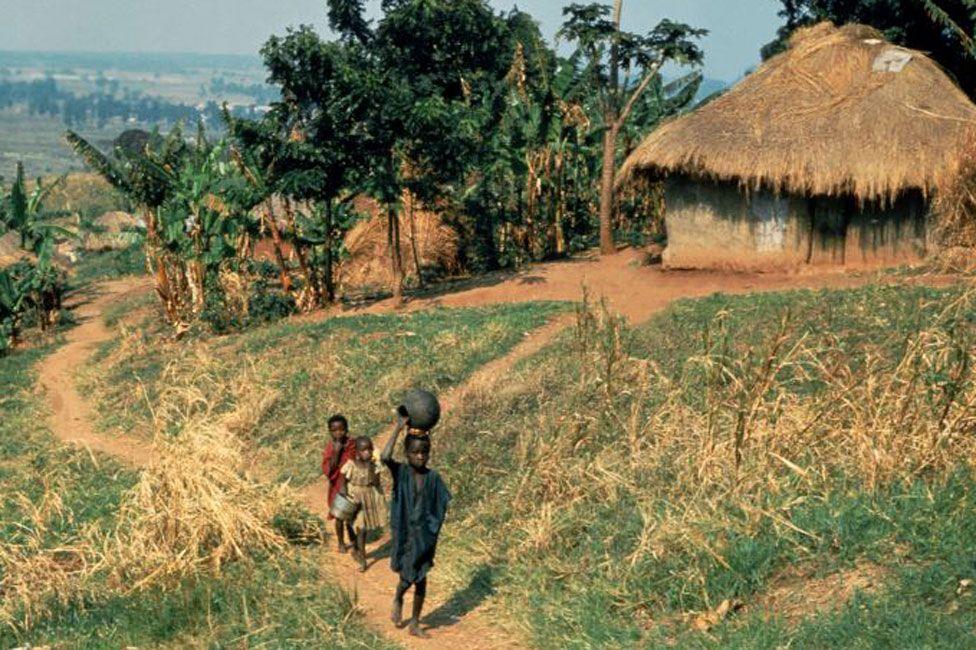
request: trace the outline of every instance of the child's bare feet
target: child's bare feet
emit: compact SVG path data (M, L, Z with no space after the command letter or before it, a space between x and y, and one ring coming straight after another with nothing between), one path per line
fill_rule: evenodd
M409 626L409 634L416 637L423 638L430 638L429 633L422 629L419 624L416 620L412 619Z
M400 629L403 625L402 617L403 601L395 598L393 601L391 616L391 620L396 627Z
M350 547L343 543L339 543L337 546L337 552L341 554L346 553L349 549Z

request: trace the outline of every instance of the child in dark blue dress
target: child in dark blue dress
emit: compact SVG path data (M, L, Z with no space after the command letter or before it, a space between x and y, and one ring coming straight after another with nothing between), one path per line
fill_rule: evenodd
M421 637L428 636L419 623L426 592L428 573L433 564L439 532L444 521L451 495L437 471L429 468L430 441L428 436L408 436L406 443L406 465L393 460L393 451L400 434L406 425L406 420L401 416L381 455L381 460L390 470L393 480L392 497L390 505L390 521L392 537L391 566L399 575L392 611L392 621L399 627L403 627L402 614L404 596L409 587L414 586L413 614L408 622L410 634Z

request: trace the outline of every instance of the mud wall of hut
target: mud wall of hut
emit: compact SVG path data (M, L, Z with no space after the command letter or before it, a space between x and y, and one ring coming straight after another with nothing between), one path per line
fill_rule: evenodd
M860 204L853 199L778 195L763 190L744 193L733 183L698 182L684 177L672 177L666 184L666 221L668 245L664 255L664 266L672 268L702 268L736 270L792 270L808 265L887 266L915 262L925 257L927 204L920 195L907 195L888 205Z

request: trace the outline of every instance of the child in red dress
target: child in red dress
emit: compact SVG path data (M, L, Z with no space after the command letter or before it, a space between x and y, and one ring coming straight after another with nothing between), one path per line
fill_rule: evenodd
M332 416L327 423L332 440L328 444L323 452L322 469L329 483L328 498L328 506L330 510L327 518L335 521L335 530L337 538L338 552L343 553L350 549L352 545L347 546L345 542L345 534L348 530L350 542L355 542L355 534L351 523L335 519L331 513L331 509L336 495L344 490L345 484L345 478L341 471L342 467L356 456L356 448L355 443L348 435L348 423L344 416L338 414Z

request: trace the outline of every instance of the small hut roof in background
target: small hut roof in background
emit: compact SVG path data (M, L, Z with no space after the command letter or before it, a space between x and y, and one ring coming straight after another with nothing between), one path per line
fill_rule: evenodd
M976 106L933 60L923 53L891 45L876 29L860 25L838 27L826 22L800 30L791 38L789 50L766 62L732 89L694 112L667 122L649 136L624 163L621 180L636 172L682 173L799 194L853 195L861 200L887 200L907 189L933 190L958 163L969 133L976 124Z

